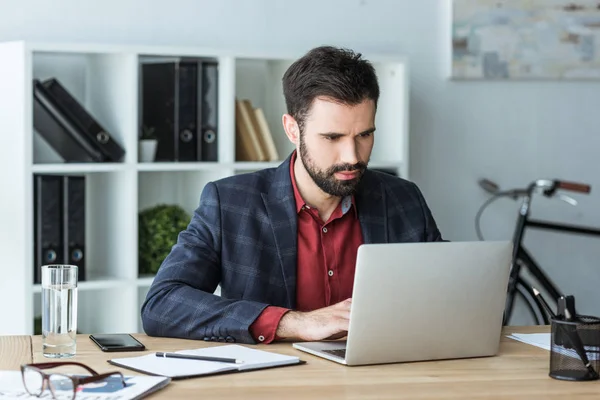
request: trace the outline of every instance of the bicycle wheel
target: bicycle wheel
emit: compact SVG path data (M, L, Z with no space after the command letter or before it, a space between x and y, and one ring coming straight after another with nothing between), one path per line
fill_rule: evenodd
M510 318L507 322L508 326L512 320L518 319L521 325L542 325L547 324L544 311L538 300L534 294L530 284L526 282L523 278L519 277L517 280L515 296L515 308ZM525 312L518 313L518 317L514 319L515 313L522 303Z

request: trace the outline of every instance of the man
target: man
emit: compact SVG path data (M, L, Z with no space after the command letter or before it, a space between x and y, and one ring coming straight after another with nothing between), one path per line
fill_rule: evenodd
M143 328L148 335L246 343L268 343L279 340L319 340L343 337L347 334L357 248L363 243L438 241L442 239L430 210L416 185L401 178L366 169L374 142L376 108L379 96L377 77L370 63L351 51L329 47L318 47L298 60L284 73L283 84L288 113L282 117L283 128L296 149L279 167L226 178L206 185L188 228L179 235L177 242L161 266L142 307ZM221 297L212 294L221 283Z

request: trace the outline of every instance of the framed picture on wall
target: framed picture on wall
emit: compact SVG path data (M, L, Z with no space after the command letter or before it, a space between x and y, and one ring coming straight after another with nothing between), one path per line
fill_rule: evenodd
M585 79L600 79L600 0L579 0L575 1L553 0L452 0L452 58L451 79L493 79L497 80L542 79L570 80Z

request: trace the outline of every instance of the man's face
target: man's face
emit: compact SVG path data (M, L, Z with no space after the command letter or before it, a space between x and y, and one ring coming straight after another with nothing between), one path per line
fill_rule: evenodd
M374 132L375 106L373 101L366 100L359 104L352 106L339 104L329 100L317 98L313 103L304 125L304 131L300 134L299 155L304 167L315 183L323 191L331 195L343 197L354 193L367 166L374 142Z

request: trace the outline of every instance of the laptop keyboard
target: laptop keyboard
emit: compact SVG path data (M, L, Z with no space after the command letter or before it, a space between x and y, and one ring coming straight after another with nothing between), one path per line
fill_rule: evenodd
M334 349L332 350L322 350L323 352L334 355L341 358L345 359L346 349Z

